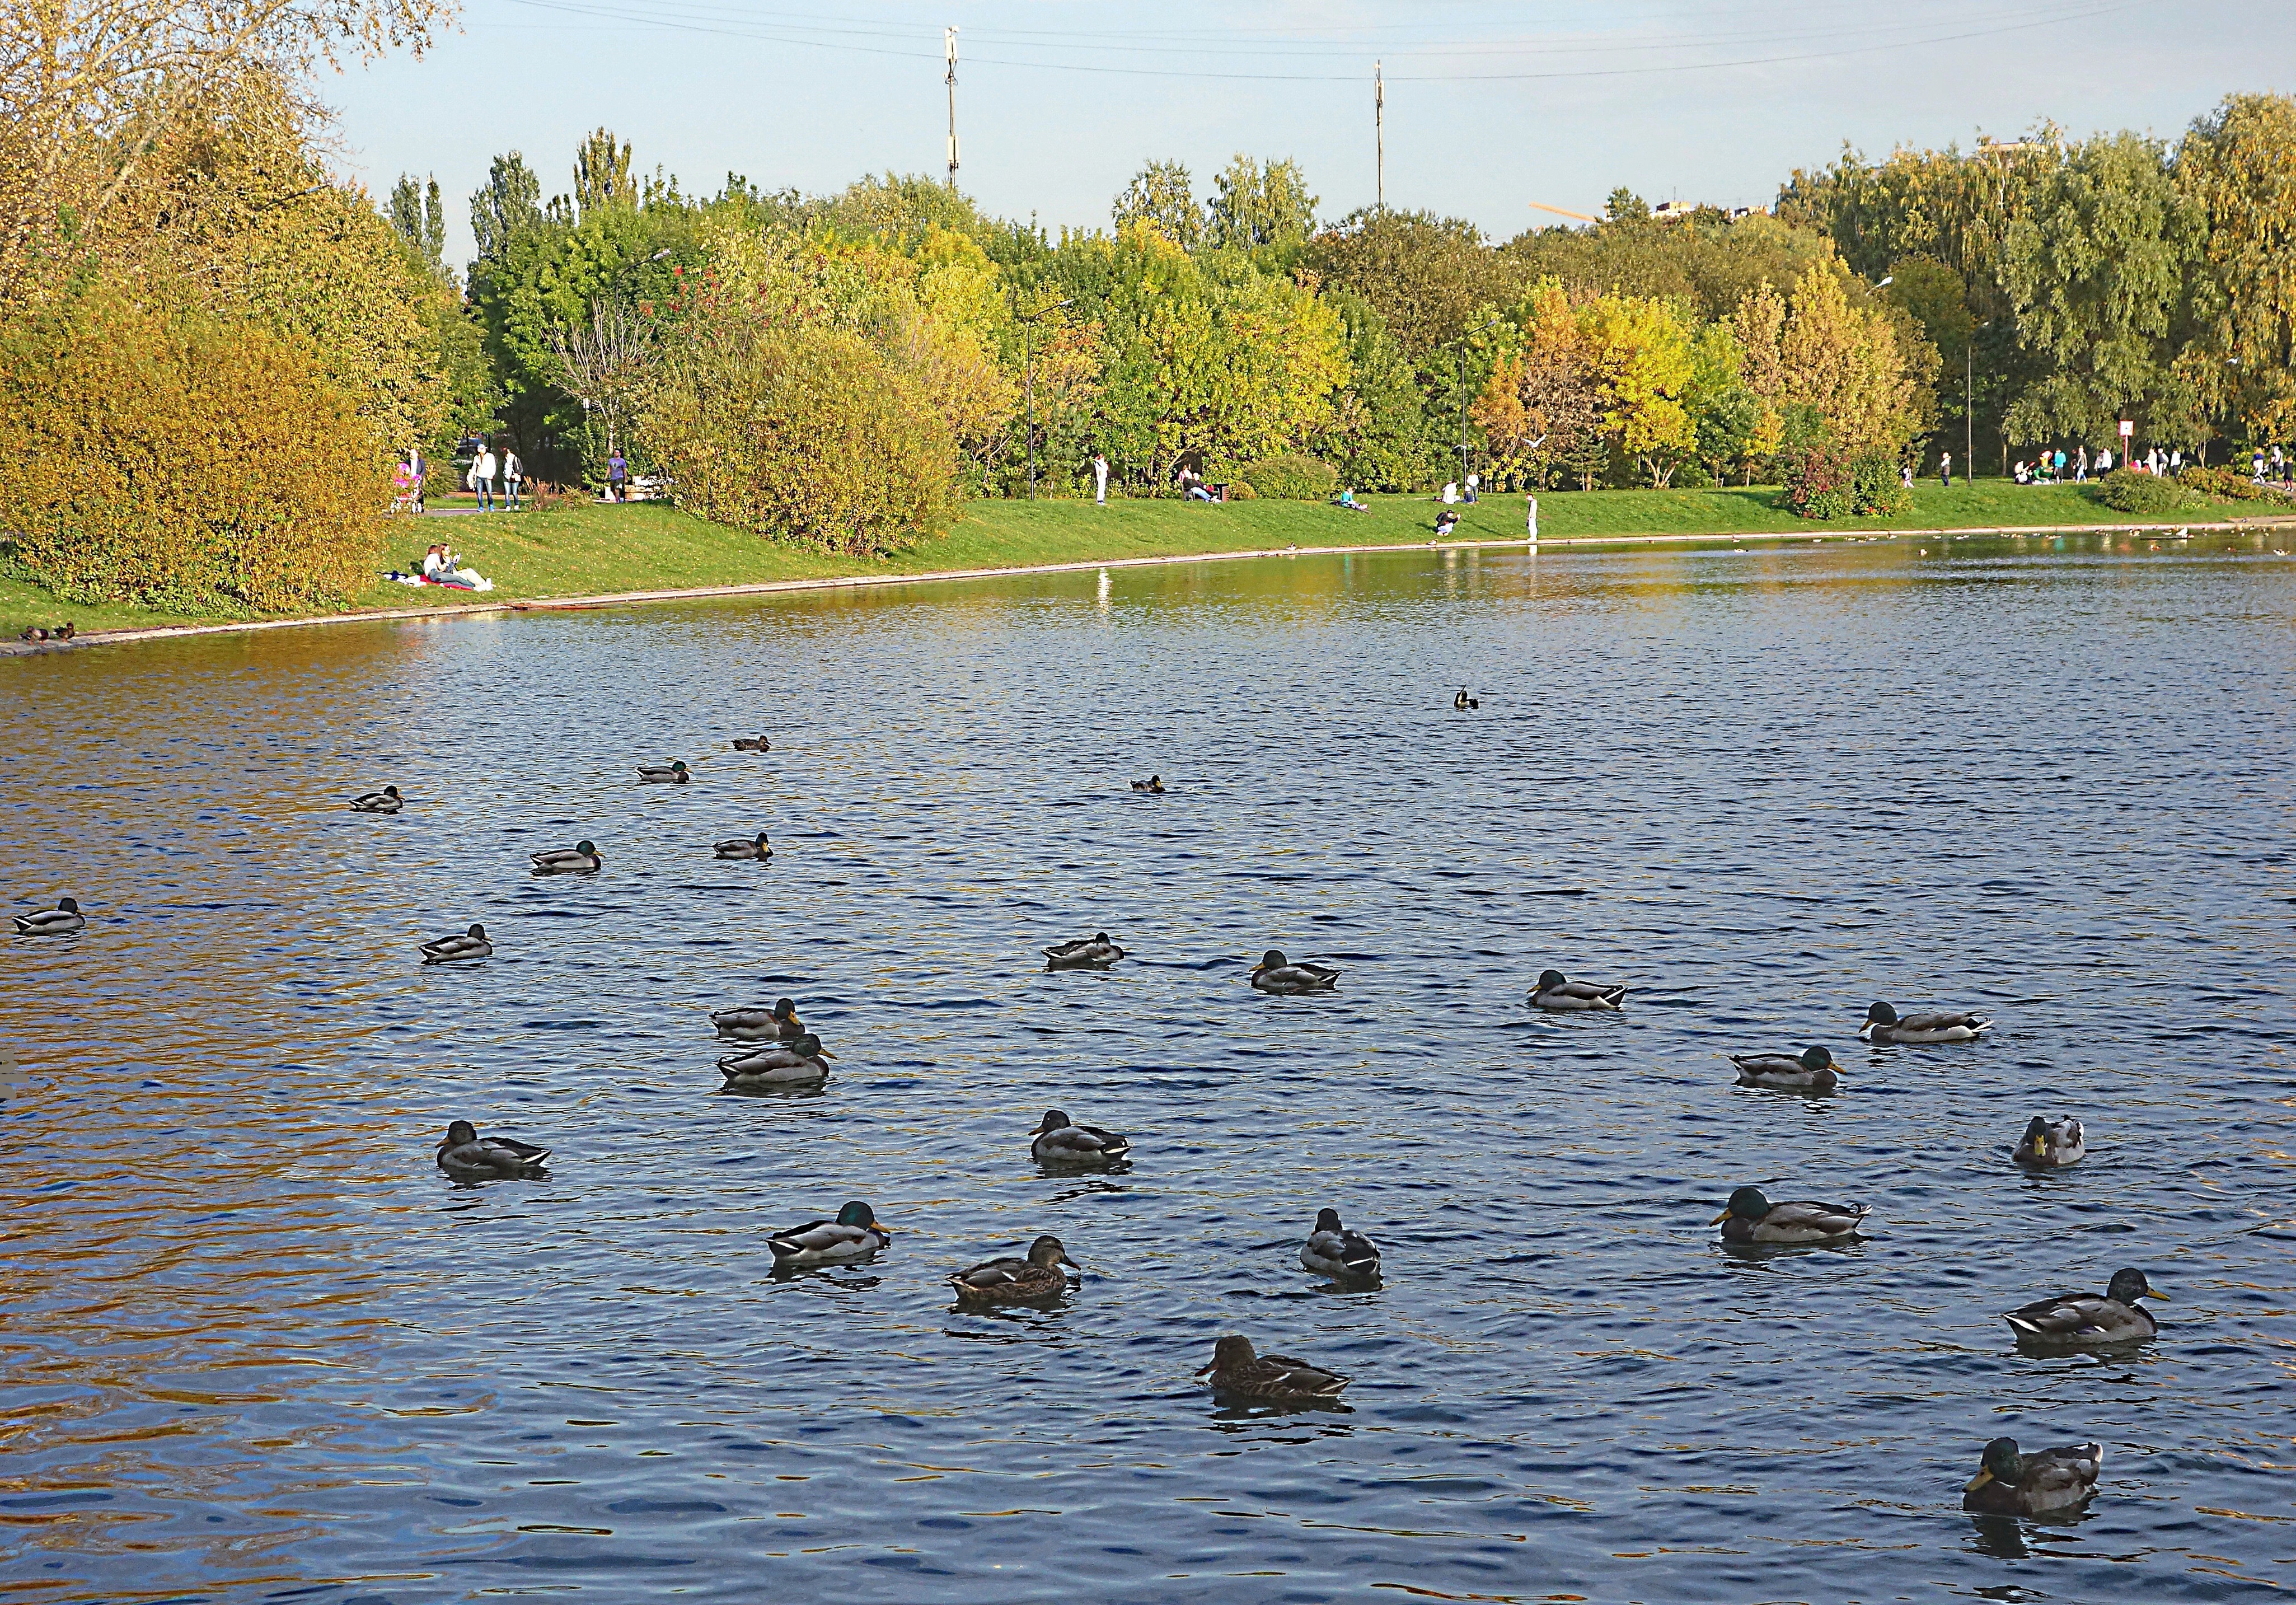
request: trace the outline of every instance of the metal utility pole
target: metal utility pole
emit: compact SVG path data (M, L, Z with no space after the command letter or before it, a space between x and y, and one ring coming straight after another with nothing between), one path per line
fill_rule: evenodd
M1383 213L1383 62L1375 62L1374 72L1375 145L1376 149L1375 191L1376 209Z
M955 189L959 164L959 151L956 129L955 93L956 85L957 44L958 29L953 26L945 29L945 54L947 65L946 78L948 108L947 162L947 184L950 188Z

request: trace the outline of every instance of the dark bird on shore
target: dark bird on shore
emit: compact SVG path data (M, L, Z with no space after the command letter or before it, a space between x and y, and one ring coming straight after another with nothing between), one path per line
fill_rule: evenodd
M398 789L395 785L390 785L379 791L362 794L355 798L350 805L351 811L381 814L398 814L404 802Z
M1280 950L1269 949L1250 976L1252 987L1273 995L1292 995L1335 990L1339 970L1308 962L1292 963Z
M1739 1081L1743 1084L1776 1089L1828 1093L1837 1090L1841 1078L1828 1049L1815 1044L1796 1056L1780 1052L1727 1056L1736 1069Z
M1627 988L1623 985L1602 986L1590 983L1569 981L1560 970L1549 969L1543 972L1529 1000L1532 1007L1552 1011L1583 1011L1589 1010L1622 1012L1621 1002Z
M1088 938L1079 938L1042 950L1047 959L1047 971L1085 968L1106 968L1126 956L1126 951L1111 942L1105 932L1100 932Z
M432 965L467 960L483 959L491 956L493 948L480 924L473 923L464 934L447 935L421 944L424 965Z
M1306 1270L1338 1279L1367 1279L1380 1275L1381 1257L1378 1247L1360 1232L1343 1228L1338 1211L1327 1206L1320 1210L1310 1235L1300 1251L1300 1260Z
M535 874L586 874L597 872L603 867L603 860L594 842L585 839L571 849L550 850L530 855Z
M1131 1148L1127 1136L1099 1127L1074 1123L1062 1110L1047 1110L1032 1137L1031 1157L1042 1165L1089 1165L1107 1164L1127 1157Z
M1873 1043L1919 1045L1963 1042L1973 1040L1993 1025L1989 1018L1968 1012L1932 1012L1900 1017L1890 1004L1877 1001L1870 1006L1866 1024L1860 1027L1859 1035Z
M1003 1257L984 1262L952 1275L948 1280L960 1301L970 1303L1013 1304L1043 1301L1059 1297L1070 1290L1070 1272L1082 1271L1067 1254L1060 1239L1048 1234L1037 1237L1024 1258Z
M45 642L48 638L48 630L39 627L34 626L26 628L21 633L21 639L29 643L37 644Z
M685 761L679 759L666 766L639 765L637 770L643 783L683 785L690 782L690 775Z
M550 1155L550 1149L501 1136L481 1136L471 1122L459 1119L453 1121L438 1146L437 1165L457 1180L509 1179L540 1175Z
M1335 1401L1351 1379L1301 1360L1275 1354L1259 1355L1249 1339L1233 1335L1217 1338L1213 1360L1194 1374L1200 1378L1209 1376L1214 1393L1239 1399L1283 1403L1326 1403Z
M14 917L17 934L24 935L60 935L78 933L85 927L86 920L75 898L67 895L61 899L56 908Z
M68 641L74 639L78 632L75 624L70 621L66 621L53 630L50 637L51 640Z
M730 860L765 860L772 856L773 851L766 832L761 831L752 839L730 838L714 844L713 851L717 859Z
M1742 1186L1732 1192L1723 1212L1710 1223L1721 1225L1724 1241L1742 1244L1808 1244L1834 1240L1856 1234L1869 1213L1864 1205L1843 1206L1806 1201L1773 1204L1758 1186Z
M2144 1271L2128 1266L2115 1272L2104 1294L2066 1293L2038 1299L2004 1314L2021 1341L2068 1347L2103 1347L2149 1340L2158 1333L2158 1321L2138 1301L2147 1297L2169 1302L2167 1295L2151 1288Z
M1979 1473L1964 1486L1964 1509L1970 1511L2005 1515L2043 1515L2071 1508L2090 1498L2102 1470L2102 1445L2093 1442L2048 1449L2030 1455L2021 1454L2013 1438L1999 1437L1986 1444Z

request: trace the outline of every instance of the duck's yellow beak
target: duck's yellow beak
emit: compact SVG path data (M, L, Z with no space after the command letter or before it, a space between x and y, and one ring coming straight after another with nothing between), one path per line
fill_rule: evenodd
M1729 1219L1731 1213L1726 1206L1722 1212L1713 1218L1710 1224L1719 1224Z
M2165 1302L2173 1302L2169 1296L2164 1293L2148 1287L2139 1296L2153 1298Z
M837 1056L825 1049L817 1049L817 1057L824 1060L835 1059Z
M1974 1493L1992 1482L1994 1478L1989 1469L1980 1469L1980 1472L1964 1486L1964 1494Z

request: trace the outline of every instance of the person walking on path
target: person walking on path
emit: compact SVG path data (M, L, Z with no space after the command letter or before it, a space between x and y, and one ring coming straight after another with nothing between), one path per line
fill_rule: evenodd
M426 513L424 484L426 464L418 447L410 447L407 462L411 482L411 497L413 510L419 514Z
M2059 482L2063 482L2068 460L2067 454L2060 448L2054 450L2053 460L2053 478Z
M2276 482L2286 478L2284 460L2281 446L2276 443L2272 448L2270 456L2271 477Z
M1529 542L1535 546L1538 539L1538 503L1534 490L1527 493L1527 532Z
M627 462L619 449L616 449L611 454L608 465L609 489L608 500L619 503L627 500Z
M2075 473L2076 482L2086 482L2088 477L2089 456L2084 443L2077 447L2075 464Z
M1475 505L1478 501L1480 481L1480 473L1472 472L1466 476L1464 501L1469 505Z
M1942 451L1940 457L1940 480L1943 487L1949 490L1952 486L1951 455L1949 451Z
M2262 448L2254 449L2252 456L2252 479L2254 482L2259 483L2263 482L2266 459Z
M477 492L480 511L486 512L494 510L493 483L498 469L497 460L490 447L483 446L471 470L472 488Z
M1095 478L1096 505L1104 506L1107 498L1107 483L1109 465L1104 455L1096 452L1092 464Z
M519 510L522 477L522 465L515 452L506 446L502 455L501 470L505 489L507 510Z
M2112 469L2113 454L2110 448L2100 449L2096 456L2095 465L2097 473L2101 479Z

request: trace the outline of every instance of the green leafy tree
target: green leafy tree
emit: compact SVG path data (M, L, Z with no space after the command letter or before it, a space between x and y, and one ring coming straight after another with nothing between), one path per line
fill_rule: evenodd
M2174 169L2177 190L2201 218L2203 235L2192 282L2191 340L2177 366L2179 394L2194 410L2226 416L2234 429L2259 441L2296 438L2296 374L2292 374L2292 350L2296 350L2296 101L2284 95L2245 95L2228 97L2213 113L2196 123L2179 144Z
M500 257L515 234L544 226L539 178L528 168L520 151L513 150L493 160L486 185L472 194L471 219L480 262L489 262Z
M1149 161L1111 203L1111 219L1119 233L1133 225L1145 225L1184 250L1193 251L1203 235L1203 218L1193 195L1191 172L1182 161Z
M429 179L427 193L410 175L401 174L389 200L387 213L394 227L418 258L442 277L448 276L444 259L445 228L441 194L435 175Z
M1264 165L1240 152L1214 180L1214 193L1206 203L1206 242L1216 249L1250 250L1267 246L1302 243L1314 232L1318 198L1308 193L1304 173L1295 160L1270 160Z
M576 151L573 202L578 218L586 220L594 212L609 209L635 207L640 199L630 177L631 146L626 142L618 144L612 133L602 126L588 135Z

